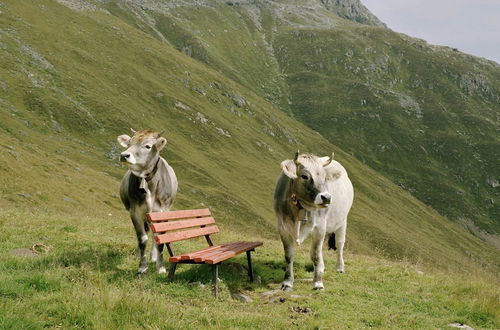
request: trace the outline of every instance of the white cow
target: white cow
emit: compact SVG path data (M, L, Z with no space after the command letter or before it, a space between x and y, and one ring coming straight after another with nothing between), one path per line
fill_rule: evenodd
M297 152L293 160L286 160L281 163L282 172L279 177L276 185L274 199L274 207L278 222L278 228L284 248L287 266L281 290L288 291L293 288L294 278L293 267L295 243L301 244L311 232L313 240L311 251L311 257L314 267L314 289L324 289L322 278L324 271L324 265L322 253L323 242L326 234L330 232L329 246L335 250L338 246L337 265L337 272L344 272L343 250L345 241L347 220L347 216L352 205L354 193L352 184L344 167L331 157L320 157L310 154L301 154Z

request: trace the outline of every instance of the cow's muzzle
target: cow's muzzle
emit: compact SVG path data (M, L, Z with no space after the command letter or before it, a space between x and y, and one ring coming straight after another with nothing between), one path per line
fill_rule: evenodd
M123 162L128 162L128 161L130 158L131 154L129 153L121 153L120 156L120 161Z
M322 208L326 208L331 202L331 195L327 192L322 193L318 194L315 200L315 203L317 207Z

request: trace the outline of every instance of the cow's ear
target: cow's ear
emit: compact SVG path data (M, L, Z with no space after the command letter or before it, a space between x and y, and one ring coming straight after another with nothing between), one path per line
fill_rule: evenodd
M162 137L161 137L156 140L155 145L156 149L159 151L161 150L166 146L167 142L166 138Z
M328 180L337 180L342 174L341 169L334 165L334 164L330 164L324 167L324 168L326 172L326 176Z
M128 144L131 138L130 136L126 135L121 135L117 137L117 140L120 145L126 148L128 147Z
M320 163L321 164L326 165L324 164L328 165L327 163L329 162L330 158L329 156L324 156L326 157L318 157L318 159Z
M296 179L297 177L297 168L295 162L292 160L286 160L281 163L281 167L286 176L292 179Z

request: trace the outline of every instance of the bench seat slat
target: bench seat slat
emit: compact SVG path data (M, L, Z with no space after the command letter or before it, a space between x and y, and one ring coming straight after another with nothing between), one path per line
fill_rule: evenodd
M155 240L157 244L163 244L188 239L211 234L219 232L218 226L211 226L209 227L200 228L176 232L163 234L155 236Z
M204 208L206 209L186 210L171 211L161 212L156 212L148 213L147 216L148 220L152 222L159 222L171 220L175 220L187 218L204 217L210 216L211 214L209 208Z
M223 247L219 249L195 256L194 261L197 262L205 262L206 259L209 258L219 255L228 251L235 250L237 250L240 245L245 243L243 242L237 242L239 243L231 244L227 244Z
M182 260L194 260L194 258L200 255L202 255L206 253L209 253L216 250L220 250L222 248L229 246L235 245L237 243L241 243L239 242L233 242L235 243L224 244L215 246L211 246L200 250L187 253L182 253L184 254L174 256L169 258L169 262L178 262Z
M181 256L181 260L187 260L191 259L194 260L194 258L199 256L213 252L217 250L220 250L229 248L240 242L234 242L232 243L220 245L215 249L207 249L198 251L191 253L186 254Z
M261 242L241 242L225 249L218 250L211 253L194 258L194 262L204 262L210 264L215 264L230 258L236 255L253 249L264 244Z
M205 225L214 224L215 222L214 217L206 217L202 218L198 218L186 220L172 221L168 222L154 223L151 226L152 231L155 233L159 233L174 230L187 228Z
M240 248L239 250L235 251L229 251L221 255L206 259L205 263L211 264L215 264L230 258L235 255L252 250L257 247L263 245L263 243L261 242L247 242L251 244L249 244Z
M210 246L207 248L201 250L188 253L186 253L179 255L173 256L169 258L169 262L178 262L182 260L188 260L193 259L191 258L199 253L202 253L214 250L219 248L223 245L218 245L216 246Z

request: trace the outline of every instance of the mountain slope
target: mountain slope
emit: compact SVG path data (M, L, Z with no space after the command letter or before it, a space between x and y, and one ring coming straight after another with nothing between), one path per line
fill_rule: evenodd
M429 46L423 41L402 35L381 27L357 24L335 15L357 20L341 13L348 1L217 1L200 1L195 7L191 3L148 0L139 4L128 1L107 1L105 7L114 15L229 76L319 132L330 141L338 145L450 219L494 234L500 231L500 202L498 194L500 173L498 151L499 146L500 67L492 62L466 55L449 48ZM360 8L360 13L369 14Z
M223 223L237 232L251 232L259 236L276 237L273 212L271 207L273 188L281 160L291 157L296 149L325 155L334 150L349 172L356 188L356 201L352 213L349 237L352 251L415 260L445 268L476 270L477 265L498 267L498 258L484 243L452 224L393 184L245 88L161 42L101 11L79 13L49 1L36 5L12 2L2 8L2 56L1 79L5 87L2 91L2 197L4 208L85 214L91 206L97 214L117 213L129 223L117 197L118 181L125 170L116 165L117 148L114 138L129 127L165 129L169 144L165 155L179 175L180 193L176 208L206 205L212 207ZM70 23L63 33L58 26L69 19Z

